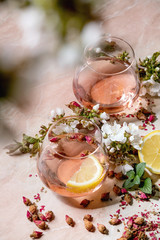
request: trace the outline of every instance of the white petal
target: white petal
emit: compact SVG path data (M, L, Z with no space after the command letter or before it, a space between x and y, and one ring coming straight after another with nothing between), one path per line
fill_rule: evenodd
M93 110L95 110L97 112L99 108L99 104L97 104L93 106Z

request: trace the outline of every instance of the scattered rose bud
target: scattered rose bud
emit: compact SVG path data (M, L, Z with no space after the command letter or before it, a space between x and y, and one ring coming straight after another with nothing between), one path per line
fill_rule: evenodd
M61 138L55 137L54 137L50 139L50 142L58 142L60 139Z
M144 218L140 217L138 217L133 221L138 225L142 225L144 222Z
M102 224L97 224L97 227L100 233L101 232L103 234L108 234L109 232L107 228Z
M120 196L122 194L121 189L119 186L115 185L114 184L113 191L117 196Z
M75 223L72 218L67 215L65 217L66 222L69 226L74 227Z
M84 224L86 229L90 232L94 232L95 230L95 228L91 221L89 221L86 219L84 219Z
M94 201L92 200L85 199L81 201L80 206L81 204L84 208L88 206L91 201Z
M32 221L32 215L27 209L27 214L26 214L29 221Z
M125 237L127 240L132 238L133 235L131 231L130 230L126 230L125 233L124 231L122 237Z
M112 225L119 225L121 222L121 220L117 218L113 218L108 222Z
M30 204L29 211L33 214L37 213L37 206L35 204L32 204L31 206Z
M81 107L76 101L72 101L71 103L70 101L70 105L74 105L73 106L81 108Z
M131 205L133 201L131 194L127 193L124 195L124 200L129 204Z
M117 180L122 180L126 179L126 176L121 172L117 172L119 173L115 173L115 176Z
M53 212L51 211L49 211L45 213L45 216L48 221L52 221L55 217Z
M85 219L89 221L92 221L93 219L92 215L88 214L84 216L83 220L85 220Z
M155 120L155 116L151 114L148 119L151 123L152 122Z
M113 178L114 176L114 172L115 171L112 170L108 171L107 177L108 176L109 178Z
M48 226L45 221L39 220L35 220L34 222L38 228L42 229L43 230L49 229L48 228Z
M122 194L128 193L128 191L124 188L122 188L121 191Z
M131 228L133 225L133 219L129 219L127 223L128 228Z
M138 120L143 120L144 122L147 118L144 113L141 112L141 110L137 112L136 116Z
M43 221L47 221L47 218L41 213L38 214L39 219Z
M27 198L23 196L23 203L27 206L28 206L32 205L31 201Z
M38 239L41 238L42 234L43 236L43 232L36 231L32 231L34 232L29 236L34 239Z
M141 191L139 191L136 193L136 197L137 197L142 200L148 200L149 198L146 194Z
M35 220L39 220L39 218L37 214L33 214L32 216L32 220L35 221Z
M101 196L101 201L108 201L110 196L110 192L105 192L107 193L102 193Z

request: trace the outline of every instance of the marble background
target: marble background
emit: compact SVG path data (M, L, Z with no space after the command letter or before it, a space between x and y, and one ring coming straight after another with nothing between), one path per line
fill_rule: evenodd
M4 147L7 143L11 143L13 138L20 140L23 132L33 136L39 129L39 125L48 123L50 111L57 107L61 107L68 111L64 105L75 99L72 89L72 81L75 69L59 69L54 61L50 59L36 64L33 72L29 73L33 83L32 88L24 91L22 93L28 104L24 106L17 106L12 102L4 102L1 106L1 113L0 117L6 128L12 130L8 132L1 123L1 130L0 173L0 182L1 186L0 191L0 240L28 240L30 233L36 228L26 218L27 207L22 203L22 195L34 200L34 195L40 193L41 199L37 206L45 205L45 210L53 210L56 216L54 221L49 224L50 229L45 232L42 239L47 240L52 239L61 240L67 238L68 240L73 239L81 240L82 239L88 240L109 239L115 240L121 236L117 229L123 230L123 224L117 227L109 225L110 214L114 214L119 208L119 201L112 193L113 202L100 203L99 198L101 192L108 191L113 188L113 181L107 181L99 191L88 198L95 200L88 209L83 209L79 204L82 199L71 199L59 197L53 193L44 186L45 192L40 192L43 185L37 174L35 158L31 158L27 155L8 156ZM134 47L137 59L150 55L155 51L159 51L160 27L160 0L106 0L102 6L98 10L104 18L99 27L102 31L127 40ZM0 50L1 54L5 54L9 51L13 58L15 56L20 59L27 55L31 55L43 46L46 39L44 35L37 46L26 45L23 40L24 34L23 29L19 26L18 19L21 13L13 10L14 9L0 9ZM94 233L87 232L83 225L83 216L86 214L92 214L94 218L93 224L102 223L106 225L110 233L104 236L97 231ZM139 203L135 202L134 206L130 206L121 212L124 217L147 208L153 209L152 203L143 203L139 208ZM67 214L75 220L76 224L74 228L69 227L65 222L65 214ZM157 130L159 127L159 99L155 99L156 107L153 109L157 112L158 119L155 124ZM51 36L47 36L47 46L43 50L48 52L53 43ZM159 210L160 205L156 200L152 202L157 204ZM33 176L29 177L30 173Z

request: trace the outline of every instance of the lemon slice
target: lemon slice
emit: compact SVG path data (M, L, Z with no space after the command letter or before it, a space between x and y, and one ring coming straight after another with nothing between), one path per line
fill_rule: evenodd
M94 188L103 180L104 176L103 171L104 173L104 170L97 158L94 156L92 155L85 159L81 165L79 170L76 172L74 174L71 178L67 183L66 185L70 188L70 191L77 192L77 193L84 192L88 191Z
M141 150L138 151L138 155L139 155L140 162L144 162L146 163L146 167L153 173L160 174L160 130L156 130L148 134L143 138L143 142L141 146Z

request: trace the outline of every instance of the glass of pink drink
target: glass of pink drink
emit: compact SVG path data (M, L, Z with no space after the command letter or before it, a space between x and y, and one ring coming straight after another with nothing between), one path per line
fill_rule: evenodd
M108 168L107 157L104 153L101 144L101 138L102 140L101 132L96 124L90 120L82 117L75 116L71 116L62 118L53 124L50 129L43 143L38 159L37 163L38 173L41 179L46 186L58 194L69 197L77 197L86 195L95 191L101 186L106 176L106 172ZM85 167L85 177L83 173L79 178L84 178L89 179L96 168L91 168L90 162L92 162L92 159L98 167L97 171L101 171L93 183L85 186L73 186L68 184L68 182L72 177L76 173L82 168ZM89 165L86 165L87 161Z
M116 37L104 36L95 43L87 46L84 52L84 59L85 63L76 71L75 76L73 82L73 90L76 97L81 104L88 108L92 108L94 105L99 104L100 106L100 110L105 111L109 113L114 113L122 111L126 108L131 106L138 96L139 92L140 84L136 70L136 64L134 50L127 42L122 39Z

